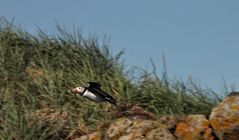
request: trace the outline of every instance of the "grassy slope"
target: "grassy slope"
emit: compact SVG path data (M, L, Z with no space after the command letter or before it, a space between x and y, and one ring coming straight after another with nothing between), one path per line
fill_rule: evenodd
M140 76L136 78L133 83L130 79L131 75L124 72L125 70L124 66L119 60L123 52L120 52L116 55L112 56L108 45L99 46L97 39L92 38L84 39L79 32L70 33L58 26L57 29L57 35L53 36L49 36L40 31L37 36L33 36L26 32L12 25L5 20L0 20L0 117L0 139L46 139L55 134L55 130L46 126L42 126L33 118L31 114L38 110L46 107L61 111L67 111L71 119L70 125L73 129L76 120L80 120L88 126L91 130L95 129L95 125L110 118L105 111L110 107L104 104L99 105L82 98L76 98L70 94L70 89L78 85L84 85L88 81L98 81L103 85L103 89L117 98L120 102L136 104L159 115L162 114L182 114L197 113L208 114L213 105L219 100L215 93L210 90L206 90L201 88L191 80L184 82L176 79L171 81L167 77L166 71L161 78L153 72L142 71Z

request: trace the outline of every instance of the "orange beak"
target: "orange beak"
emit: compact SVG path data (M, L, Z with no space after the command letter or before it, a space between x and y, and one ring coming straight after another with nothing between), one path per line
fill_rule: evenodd
M76 97L76 92L75 88L71 90L71 94L72 92L75 96L76 98L77 96Z

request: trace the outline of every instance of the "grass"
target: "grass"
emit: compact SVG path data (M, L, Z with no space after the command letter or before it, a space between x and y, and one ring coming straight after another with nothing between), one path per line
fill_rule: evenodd
M153 64L154 72L150 72L140 69L135 69L142 73L137 77L132 79L131 72L127 73L124 64L121 60L123 52L113 55L110 52L110 47L106 41L103 45L99 45L97 38L85 38L77 31L70 33L60 26L56 26L56 35L47 35L39 29L38 35L32 35L2 18L0 21L0 117L0 139L18 140L39 139L64 139L68 133L78 129L85 133L95 130L97 125L105 121L112 119L111 115L108 111L111 107L106 104L97 104L82 98L76 98L70 94L70 89L75 86L84 85L89 81L96 81L101 83L104 91L111 93L119 102L126 104L132 104L140 106L147 110L152 112L159 116L163 114L182 114L199 113L208 115L211 109L220 99L215 92L209 89L203 89L197 83L190 79L187 81L181 81L177 79L171 80L168 78L167 71L164 69L162 76L157 75L156 69Z

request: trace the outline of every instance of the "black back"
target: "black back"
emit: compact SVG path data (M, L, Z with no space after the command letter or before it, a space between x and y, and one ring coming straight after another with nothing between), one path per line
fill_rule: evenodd
M86 82L89 83L89 88L99 88L100 90L101 85L99 83L95 82Z
M102 86L98 83L96 82L87 82L90 84L89 87L86 88L91 92L99 95L105 99L107 101L115 105L116 105L116 100L110 95L102 90L101 89L100 87Z

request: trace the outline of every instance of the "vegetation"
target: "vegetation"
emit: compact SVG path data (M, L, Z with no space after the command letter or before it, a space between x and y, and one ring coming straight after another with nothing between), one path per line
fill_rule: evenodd
M155 69L151 72L134 68L135 71L140 71L140 75L134 79L131 73L126 71L125 67L121 59L123 52L113 55L107 42L100 45L96 38L89 38L85 39L78 31L72 33L68 32L63 28L57 25L57 35L47 35L40 30L37 35L33 35L15 26L4 19L0 19L0 24L0 124L0 139L18 140L39 139L63 139L67 137L69 132L79 129L85 133L95 130L97 125L105 121L112 119L111 106L107 104L97 104L81 97L77 98L70 93L71 88L81 85L85 85L87 81L96 81L101 83L104 90L112 94L117 100L123 104L128 104L137 105L160 116L162 114L179 114L200 113L208 115L212 107L220 100L215 92L209 89L203 89L191 79L185 82L176 79L172 80L168 78L166 70L162 72L162 76L157 75L154 65L151 66Z

